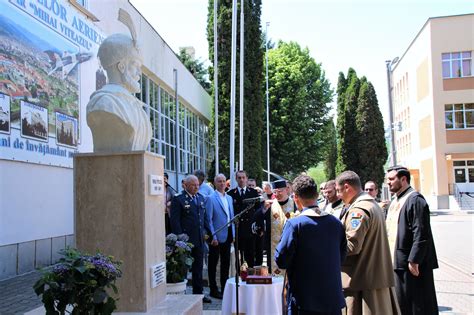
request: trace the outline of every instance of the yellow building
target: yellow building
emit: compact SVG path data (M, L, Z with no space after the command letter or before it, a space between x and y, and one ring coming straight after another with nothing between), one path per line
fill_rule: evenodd
M409 168L413 176L412 185L428 199L432 208L443 209L457 207L454 198L449 196L457 189L461 192L470 192L474 194L474 20L474 14L459 15L429 18L392 70L392 80L393 118L395 129L395 138L396 162Z

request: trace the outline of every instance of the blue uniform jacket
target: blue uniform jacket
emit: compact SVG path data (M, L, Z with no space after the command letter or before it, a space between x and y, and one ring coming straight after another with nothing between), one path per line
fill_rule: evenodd
M275 249L275 259L278 266L287 270L288 280L288 297L289 314L300 311L315 312L340 312L345 305L341 279L341 262L345 259L347 248L346 238L344 229L340 221L331 215L319 217L312 217L301 215L286 222L280 242Z
M210 227L211 234L214 235L212 239L217 239L218 243L222 243L226 242L228 235L228 228L223 229L214 236L215 231L225 225L228 221L228 219L224 209L224 206L219 195L219 191L215 191L207 197L206 203L206 207L207 215L209 219ZM226 194L225 197L227 201L229 208L229 214L231 220L234 216L233 205L233 200L230 196ZM232 226L232 237L236 236L235 235L235 228L233 223Z
M210 232L208 217L205 210L205 199L201 194L197 193L197 206L189 194L184 191L183 192L174 196L171 203L170 221L172 233L179 234L186 233L189 237L189 241L197 248L202 248L204 243L204 236L206 232Z

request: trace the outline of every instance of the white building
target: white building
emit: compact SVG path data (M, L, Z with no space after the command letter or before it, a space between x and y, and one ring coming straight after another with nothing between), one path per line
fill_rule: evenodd
M17 89L27 95L35 85L39 95L50 95L39 100L48 103L49 130L48 143L23 138L20 133L19 108L13 95L11 106L11 132L0 134L0 143L10 144L0 148L0 280L53 263L58 257L58 250L74 244L73 185L72 155L76 152L92 152L92 136L85 119L85 109L91 93L95 90L99 66L96 56L98 47L102 39L114 33L129 33L127 27L117 20L119 7L131 15L137 29L138 41L143 59L142 92L137 96L146 104L144 108L149 115L153 130L153 137L148 150L165 156L165 170L169 175L171 185L178 190L184 174L200 169L207 170L211 162L213 149L208 137L208 125L211 118L212 99L180 61L163 39L128 1L79 1L57 0L52 2L27 1L25 6L20 5L25 1L1 1L0 6L0 27L12 33L0 36L0 56L3 63L10 63L9 53L14 53L6 43L17 40L26 61L22 64L13 63L10 67L27 74L28 82L13 81ZM78 71L72 71L67 80L59 81L34 70L41 66L36 55L55 48L71 51L88 52L94 54L92 59L78 65ZM55 138L54 106L61 106L70 112L66 113L79 119L79 144L76 150L62 146ZM66 107L59 102L55 89L67 94L73 92ZM55 155L56 148L67 151L67 157ZM0 93L9 94L10 89L0 87ZM21 32L23 37L15 36L15 32ZM34 37L34 41L23 40ZM5 67L0 67L0 71L6 71Z

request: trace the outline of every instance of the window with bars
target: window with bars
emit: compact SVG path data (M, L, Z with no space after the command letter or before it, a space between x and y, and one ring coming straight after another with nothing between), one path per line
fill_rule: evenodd
M461 52L442 53L442 64L443 78L454 78L467 77L472 76L473 70L472 55L472 51L465 51Z
M446 129L465 129L474 128L474 103L469 103L465 104L449 104L445 105L445 125Z

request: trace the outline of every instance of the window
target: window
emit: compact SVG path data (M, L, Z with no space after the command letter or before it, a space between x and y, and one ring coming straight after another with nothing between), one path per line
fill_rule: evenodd
M176 162L176 143L175 139L176 129L176 102L173 93L161 87L146 75L142 74L140 81L141 87L141 91L135 96L145 103L144 109L149 116L152 129L152 138L150 142L149 151L165 156L164 167L167 171L178 171L181 173L189 173L199 169L207 171L213 158L206 123L186 107L183 103L179 102L179 129L178 133L179 139L179 146L178 150L180 161L178 166Z
M443 78L452 78L467 77L472 76L473 69L472 68L473 64L472 63L472 51L466 51L462 52L442 53L442 64Z
M465 104L449 104L445 105L445 125L446 129L465 129L474 128L474 103L469 103Z
M474 160L454 160L453 163L454 177L455 183L474 183Z

